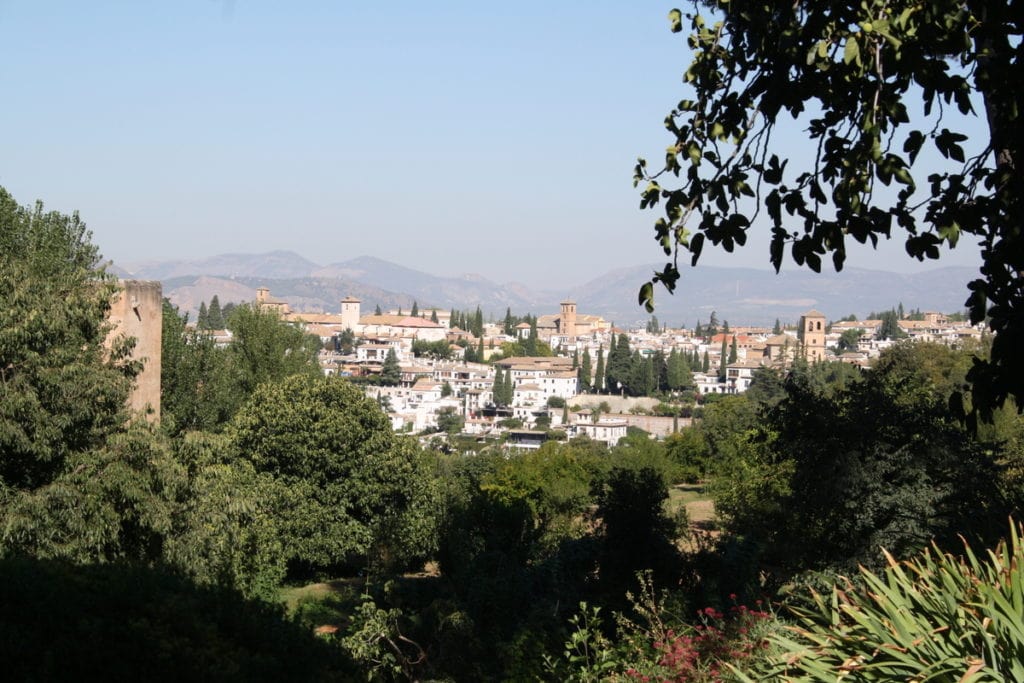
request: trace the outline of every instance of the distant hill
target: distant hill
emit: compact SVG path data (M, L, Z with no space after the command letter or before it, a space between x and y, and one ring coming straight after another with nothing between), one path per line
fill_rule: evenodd
M320 266L290 251L274 251L261 254L223 254L200 260L152 261L134 263L116 264L134 277L142 279L165 280L185 276L195 276L202 275L228 277L242 277L249 276L279 279L308 277Z
M441 277L368 256L322 267L290 252L280 251L263 254L228 254L195 261L154 262L113 266L134 278L162 280L165 294L183 311L194 311L216 293L222 303L254 300L257 286L270 287L273 296L286 300L297 310L337 312L340 299L351 295L362 299L364 310L401 308L407 311L415 300L421 309L472 310L480 306L487 316L502 317L507 307L518 315L554 313L566 293L547 291L519 283L498 284L480 275ZM706 321L714 310L719 318L737 324L771 325L776 318L793 323L805 311L814 307L834 319L853 313L859 317L903 303L907 309L960 311L967 296L966 283L977 275L971 267L947 267L910 275L849 267L841 273L816 273L791 266L776 274L755 269L703 267L684 270L675 295L656 290L657 318L671 326ZM613 270L569 290L581 313L599 314L621 326L635 325L649 317L637 303L638 287L651 276L656 266L645 265Z

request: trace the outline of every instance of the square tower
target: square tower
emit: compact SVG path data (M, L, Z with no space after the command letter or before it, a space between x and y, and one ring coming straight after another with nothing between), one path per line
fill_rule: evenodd
M817 362L825 359L825 341L826 319L824 314L815 310L807 311L801 318L798 337L800 342L801 352L804 358L809 362Z

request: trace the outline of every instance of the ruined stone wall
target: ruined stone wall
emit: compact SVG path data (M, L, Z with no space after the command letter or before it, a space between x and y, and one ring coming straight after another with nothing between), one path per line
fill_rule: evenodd
M159 281L132 280L121 280L119 292L112 304L108 317L112 324L111 339L123 334L137 339L132 358L143 361L143 371L136 379L136 384L129 398L129 405L133 412L143 412L152 422L159 422L161 385L162 287Z

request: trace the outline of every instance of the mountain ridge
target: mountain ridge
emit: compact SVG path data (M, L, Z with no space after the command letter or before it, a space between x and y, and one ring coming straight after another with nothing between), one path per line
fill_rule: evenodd
M487 316L502 317L508 308L516 315L558 313L558 303L568 295L576 301L580 312L600 315L625 327L648 320L650 316L637 304L637 291L658 267L648 264L616 268L566 290L536 288L520 282L497 283L476 272L453 276L439 276L367 255L322 266L291 252L281 250L259 254L225 253L197 260L157 261L113 265L113 270L126 272L133 278L162 280L166 296L183 311L194 311L216 293L221 302L253 300L257 286L269 286L273 296L289 302L295 310L338 312L340 299L354 295L363 301L364 311L376 307L409 309L415 300L421 310L472 310L479 306ZM786 268L777 274L752 268L703 266L684 270L675 295L656 289L656 317L672 326L707 320L713 310L720 320L732 320L733 324L770 325L777 319L793 322L810 307L822 310L833 320L851 313L860 316L902 304L909 309L960 311L968 295L965 283L977 276L973 267L945 266L919 273L903 273L851 267L838 274Z

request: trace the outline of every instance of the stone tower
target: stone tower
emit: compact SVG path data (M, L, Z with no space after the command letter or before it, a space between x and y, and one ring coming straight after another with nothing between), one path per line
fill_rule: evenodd
M799 332L799 340L803 357L809 362L823 361L825 357L825 338L826 318L824 314L815 310L811 310L801 316Z
M355 331L358 325L360 317L360 307L361 301L353 296L349 296L341 300L341 308L342 328Z
M576 337L576 303L571 300L566 300L561 303L561 316L559 322L559 333L570 338Z
M152 422L160 422L161 374L162 304L162 285L159 281L123 280L119 283L120 289L112 302L108 317L112 327L107 340L112 341L120 335L135 338L136 342L131 358L143 361L143 371L135 378L135 384L129 397L129 407L133 412L142 413Z

